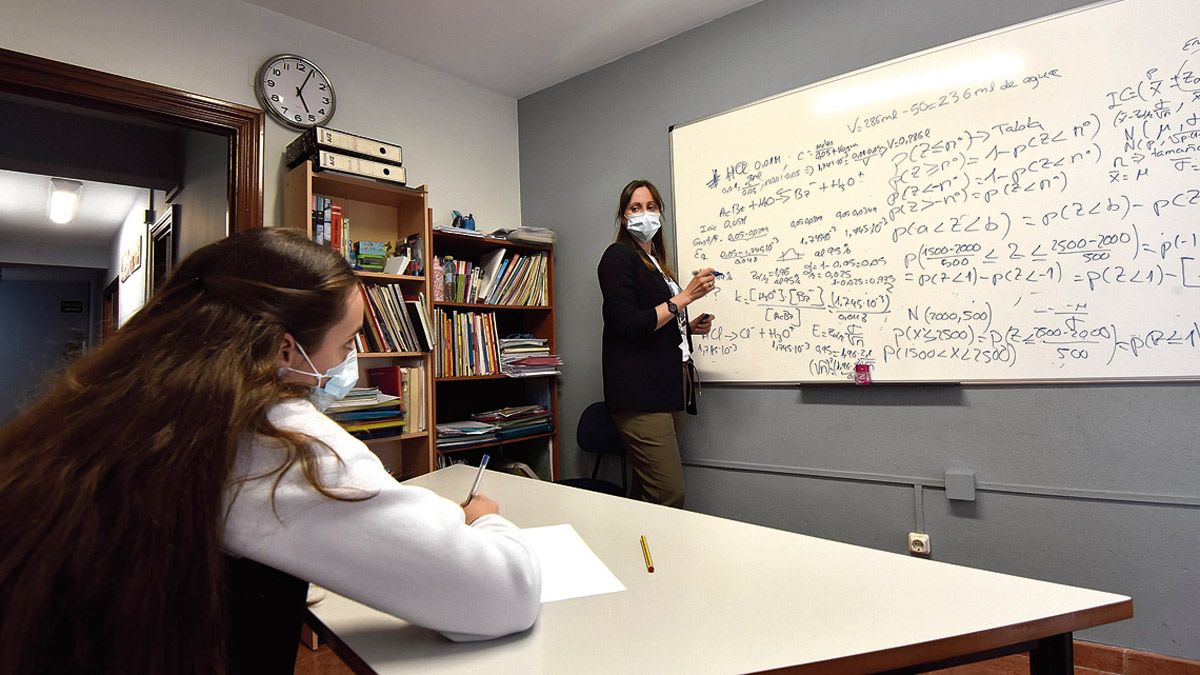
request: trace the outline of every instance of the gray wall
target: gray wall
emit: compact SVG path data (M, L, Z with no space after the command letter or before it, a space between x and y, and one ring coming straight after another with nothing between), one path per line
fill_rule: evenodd
M934 559L1127 594L1134 598L1135 619L1082 632L1085 639L1200 659L1200 485L1200 454L1194 431L1200 388L1190 384L1113 386L887 387L851 390L833 387L706 387L701 402L702 416L690 419L684 446L689 509L899 552L904 551L909 530L930 533ZM586 404L601 397L599 295L594 266L613 233L613 213L620 187L636 176L670 189L668 127L906 54L1083 4L1078 0L1011 0L1005 3L955 0L775 0L761 3L518 101L523 222L559 229L556 277L559 346L566 362L562 383L562 439L574 439L574 422ZM982 488L975 503L948 502L941 487L946 469L973 469ZM581 475L587 461L569 440L563 453L563 475Z

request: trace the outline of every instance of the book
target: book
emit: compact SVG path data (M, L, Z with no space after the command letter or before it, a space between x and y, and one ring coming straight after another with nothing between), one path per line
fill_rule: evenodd
M340 252L342 247L343 221L342 206L334 203L331 207L331 213L329 225L327 232L326 242L332 248Z
M410 261L408 255L400 255L387 258L384 267L383 273L399 275L403 275L408 267Z
M287 145L284 152L284 162L289 169L314 156L320 148L371 159L382 162L398 165L402 165L402 150L401 146L380 141L320 126L314 126L301 134Z
M393 396L401 396L403 389L402 367L398 366L384 366L382 367L370 368L366 370L370 385L378 388L380 392Z
M431 351L433 344L432 336L429 328L428 320L425 314L423 303L423 297L416 300L408 299L404 301L413 327L422 351Z
M364 327L363 334L368 344L369 351L376 352L390 351L383 335L381 323L365 286L360 283L359 290L364 302Z
M479 286L478 297L484 301L488 298L491 286L501 268L506 251L503 247L482 256L480 262L480 266L483 270Z

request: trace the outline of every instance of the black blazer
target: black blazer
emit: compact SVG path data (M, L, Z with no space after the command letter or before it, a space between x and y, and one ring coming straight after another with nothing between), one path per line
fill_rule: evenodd
M639 252L627 244L616 241L605 250L597 270L603 298L603 339L602 358L605 402L610 409L656 412L684 410L682 358L679 347L681 337L677 321L671 321L656 330L656 306L668 300L673 294L660 273L645 264ZM690 349L690 333L687 337Z

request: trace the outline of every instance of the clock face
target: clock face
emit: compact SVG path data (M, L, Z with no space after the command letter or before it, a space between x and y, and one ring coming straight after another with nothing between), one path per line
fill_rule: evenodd
M291 127L302 129L326 123L333 115L336 102L334 90L326 75L312 62L296 55L279 55L267 60L259 70L255 85L256 94L264 109L278 120Z

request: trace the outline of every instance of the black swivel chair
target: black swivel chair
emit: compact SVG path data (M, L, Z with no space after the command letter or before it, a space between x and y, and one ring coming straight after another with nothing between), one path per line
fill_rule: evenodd
M596 453L597 457L590 478L578 478L562 479L556 482L564 485L617 496L626 496L628 492L628 482L625 449L617 429L609 416L606 404L601 401L590 404L581 414L577 428L577 444L585 451ZM601 463L606 454L617 455L621 463L621 486L597 477Z
M309 583L253 560L226 555L224 559L226 582L226 626L227 672L231 675L291 675L294 671Z

